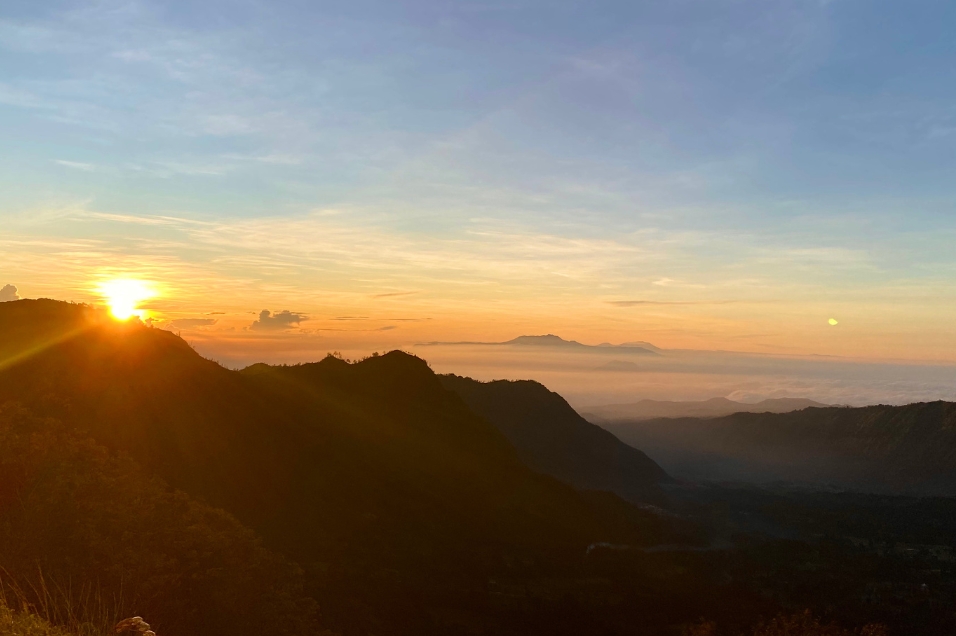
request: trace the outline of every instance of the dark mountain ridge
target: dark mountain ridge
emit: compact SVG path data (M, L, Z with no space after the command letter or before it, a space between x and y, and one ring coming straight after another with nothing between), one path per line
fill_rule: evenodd
M809 408L787 413L739 413L715 419L682 418L610 423L605 426L626 442L639 446L673 475L686 479L765 483L781 481L818 487L847 488L871 492L923 494L956 496L956 404L941 401L900 406L889 406Z
M444 387L457 393L474 412L482 416L498 428L516 449L520 458L528 465L538 471L555 477L578 488L613 492L628 500L639 502L657 499L656 486L672 481L663 470L642 452L623 443L607 431L585 420L559 395L535 381L495 381L486 383L455 375L444 375L440 378Z

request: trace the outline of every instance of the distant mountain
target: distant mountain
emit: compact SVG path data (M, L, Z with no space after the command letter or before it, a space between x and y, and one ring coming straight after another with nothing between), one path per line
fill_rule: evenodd
M922 494L956 496L956 403L934 402L895 407L891 406L810 408L782 414L762 413L740 413L713 419L662 419L608 423L604 426L624 441L641 448L671 474L681 479L749 482L753 483L788 482L815 487L842 488L868 492Z
M627 342L616 345L609 343L602 343L596 346L601 347L624 348L641 348L660 353L663 350L650 343L641 341L634 341L632 342Z
M287 367L256 365L237 373L204 359L175 334L136 323L118 324L89 307L45 300L0 303L0 404L15 402L42 417L55 418L112 451L128 455L145 470L204 502L226 509L264 538L268 546L304 566L308 592L320 603L324 623L335 631L347 634L436 634L461 632L460 625L481 625L480 633L554 633L550 600L495 609L489 580L514 581L519 588L538 586L542 572L572 571L592 544L645 545L675 541L664 520L606 493L584 493L527 467L502 433L471 411L420 359L397 351L352 364L332 357L316 363ZM586 612L574 619L583 631L597 619Z
M659 355L661 350L648 343L638 342L627 343L616 345L605 343L597 345L588 345L572 340L566 340L553 334L545 335L523 335L504 342L480 342L472 341L450 342L434 342L422 343L422 346L453 345L519 346L525 346L594 352L599 353L617 352L622 353L644 355Z
M588 348L588 346L576 341L565 340L553 334L536 336L519 336L513 339L499 344L508 345L535 346L570 348Z
M661 418L695 417L704 418L719 417L739 412L764 413L783 413L813 407L826 407L827 405L807 399L799 398L782 398L768 399L752 404L733 401L726 398L720 397L702 401L662 401L645 399L637 402L589 407L581 414L590 421L598 423ZM628 371L641 368L634 363L625 361L610 361L601 368L608 370Z
M482 382L454 375L442 375L440 379L444 387L457 393L474 412L484 417L507 437L523 461L532 468L583 489L610 491L632 501L645 501L656 496L655 486L671 481L664 471L642 452L623 443L611 434L581 417L560 395L533 381L504 381Z

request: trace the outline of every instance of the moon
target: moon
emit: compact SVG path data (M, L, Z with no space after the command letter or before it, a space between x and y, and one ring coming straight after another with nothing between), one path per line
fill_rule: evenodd
M838 321L836 319L832 318L831 317L828 321L829 325L834 326L838 325Z

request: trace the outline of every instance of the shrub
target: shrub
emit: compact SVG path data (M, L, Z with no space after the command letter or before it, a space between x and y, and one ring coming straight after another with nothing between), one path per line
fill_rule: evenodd
M130 458L118 457L58 421L37 418L22 409L8 406L0 409L0 565L37 601L53 585L56 589L54 608L82 602L77 598L95 589L97 597L116 608L116 616L146 615L162 636L190 633L243 635L308 633L315 630L316 604L304 595L302 569L263 547L256 535L224 511L203 504L147 475Z
M760 623L749 632L749 636L889 636L886 628L881 625L871 624L857 630L850 630L844 629L833 623L823 625L809 610L803 613L791 615L781 615L767 622ZM702 621L684 629L683 636L716 636L722 633L718 628L717 624L711 621Z
M0 600L0 636L68 636L67 632L52 625L48 622L35 614L26 611L14 612L4 601Z
M808 611L790 616L781 616L760 625L753 632L753 636L887 636L886 629L882 626L873 624L866 626L859 630L851 630L843 629L835 624L823 624Z

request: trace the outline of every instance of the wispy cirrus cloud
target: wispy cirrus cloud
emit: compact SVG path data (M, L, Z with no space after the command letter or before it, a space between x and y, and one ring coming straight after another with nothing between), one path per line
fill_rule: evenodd
M387 298L407 296L413 295L419 293L419 291L403 291L399 292L391 292L375 294L371 297L376 298Z
M94 171L97 167L95 165L90 163L58 159L53 161L55 163L68 168L80 170L88 172Z
M747 301L731 300L675 301L651 300L618 300L616 301L606 301L608 304L620 307L645 306L679 306L702 305L724 305L740 303Z

